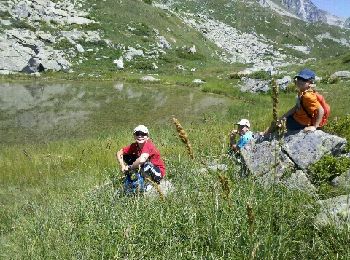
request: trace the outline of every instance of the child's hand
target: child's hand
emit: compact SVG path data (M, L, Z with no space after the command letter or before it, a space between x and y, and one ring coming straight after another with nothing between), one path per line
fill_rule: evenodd
M130 169L129 165L123 165L121 170L122 170L123 173L125 173L129 171Z
M236 135L238 132L238 130L232 130L231 133L231 135Z
M305 127L303 131L306 132L312 132L316 130L316 127L314 126L307 126L309 127Z

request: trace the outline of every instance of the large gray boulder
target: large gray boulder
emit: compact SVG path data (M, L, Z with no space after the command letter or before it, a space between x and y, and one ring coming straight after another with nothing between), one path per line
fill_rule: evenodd
M305 170L312 164L316 162L322 158L326 154L338 155L345 152L346 140L343 138L333 135L328 134L320 130L315 130L317 131L306 133L302 132L302 131L296 134L285 137L283 143L282 148L285 152L291 159L295 163L298 168Z
M304 180L306 176L305 173L310 165L318 161L326 154L338 155L345 152L346 140L337 136L318 130L306 133L302 131L294 134L289 134L285 136L280 140L253 141L245 146L241 151L242 158L249 172L260 181L266 184L277 181L284 182L287 186L294 187L304 190L312 190L310 181Z
M244 147L241 151L241 154L245 164L252 175L255 176L269 179L274 178L278 179L282 177L284 173L293 171L295 166L293 162L284 151L282 151L279 141L275 140L270 141L264 141L260 143L256 143L252 142Z

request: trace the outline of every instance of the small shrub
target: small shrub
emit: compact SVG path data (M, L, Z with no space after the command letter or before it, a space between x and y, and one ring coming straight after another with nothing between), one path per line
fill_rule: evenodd
M292 82L288 84L284 90L285 93L295 93L296 91L296 87L294 83L295 82Z
M350 148L350 114L349 114L344 117L340 118L336 118L329 122L328 123L325 127L324 125L324 130L329 133L333 134L346 138L347 142L347 149L349 152Z
M152 0L143 0L143 2L147 4L152 5Z
M23 20L16 19L16 21L15 19L12 23L14 28L15 27L18 28L27 29L31 31L35 31L35 28Z
M249 78L256 79L266 80L271 79L271 76L269 72L265 71L260 70L262 71L257 71L252 73L252 74L249 75Z
M58 49L67 49L73 47L73 44L66 39L62 39L62 40L55 44L54 47Z
M203 55L198 53L199 52L193 53L188 52L186 49L177 49L176 52L177 56L180 58L188 60L200 60L204 59L204 57Z
M231 79L241 79L243 76L242 75L235 72L235 73L228 74L230 75L228 76L230 80Z
M332 77L334 78L330 77L328 78L328 82L326 83L331 84L335 84L339 83L340 79L337 77Z
M151 36L152 34L152 29L144 23L140 23L135 25L135 30L132 31L132 33L138 36Z
M336 157L329 155L325 155L322 159L311 166L309 170L309 173L311 177L311 182L317 186L319 187L323 185L327 184L334 178L340 175L348 170L350 166L350 158L344 157Z
M140 60L142 61L138 61L133 64L133 66L135 69L144 70L152 70L156 69L154 67L150 61L146 61Z
M350 63L350 54L348 54L342 58L342 63Z

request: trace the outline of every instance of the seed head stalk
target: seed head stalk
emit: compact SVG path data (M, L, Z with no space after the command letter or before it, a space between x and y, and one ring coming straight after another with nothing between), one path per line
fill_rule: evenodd
M172 119L174 124L175 124L178 135L183 143L184 143L187 149L189 155L191 159L194 159L193 151L192 146L190 142L187 134L184 129L181 125L179 121L174 116Z

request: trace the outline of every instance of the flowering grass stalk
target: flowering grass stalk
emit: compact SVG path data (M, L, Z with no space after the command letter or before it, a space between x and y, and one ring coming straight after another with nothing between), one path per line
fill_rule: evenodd
M190 142L187 134L184 129L181 125L179 121L174 116L172 119L174 124L175 124L178 135L183 143L184 143L187 149L189 155L191 159L194 159L193 150L192 146Z

